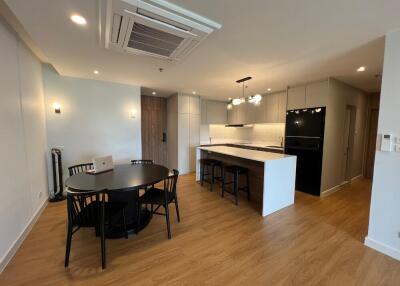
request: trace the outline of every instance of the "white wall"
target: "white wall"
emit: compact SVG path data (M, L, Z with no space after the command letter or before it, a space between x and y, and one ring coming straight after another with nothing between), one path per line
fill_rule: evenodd
M46 139L44 107L44 99L42 87L42 78L41 63L18 38L14 32L0 19L0 145L0 174L1 190L0 211L0 269L0 273L16 251L42 207L47 199Z
M376 151L370 214L369 228L368 235L365 241L367 245L375 249L400 260L400 178L399 174L400 158L400 153L392 153ZM398 137L400 134L399 115L400 99L400 83L399 79L400 71L400 31L389 33L386 37L384 64L382 83L378 130L378 138L385 133L391 133Z
M65 177L67 177L67 167L77 163L91 162L93 157L111 154L116 163L127 163L132 159L141 159L141 122L140 87L86 79L82 79L60 76L48 65L43 67L48 145L49 150L54 147L62 147L63 157L63 166ZM55 101L61 104L61 114L56 114L52 106ZM136 110L136 118L130 118L130 110ZM49 183L52 188L51 177Z

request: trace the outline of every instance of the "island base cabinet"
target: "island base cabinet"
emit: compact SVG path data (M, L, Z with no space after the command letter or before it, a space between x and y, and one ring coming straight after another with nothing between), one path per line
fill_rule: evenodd
M296 156L292 156L282 155L278 156L274 153L265 152L266 156L261 155L264 152L250 150L247 154L235 151L233 147L216 147L198 147L196 153L196 163L196 180L199 181L200 177L200 159L205 158L215 159L220 161L225 165L236 165L244 167L248 169L249 179L250 205L259 213L263 216L266 216L293 204L294 205L296 172ZM239 176L239 187L247 185L246 176ZM241 193L239 204L243 203L247 203L247 193ZM265 158L265 161L254 159L256 155ZM229 181L233 178L228 178Z
M201 151L200 158L205 158L216 159L220 161L225 165L237 165L248 168L249 172L250 192L250 200L251 204L257 212L262 213L263 203L263 194L264 172L264 163L254 161L216 153L209 153L206 151ZM239 206L242 201L247 201L247 196L245 192L241 192L239 202ZM246 184L246 180L245 176L240 176L239 181L239 186L243 186ZM226 198L234 200L234 196L226 195ZM227 177L228 181L232 181L232 177ZM232 184L228 187L231 188Z

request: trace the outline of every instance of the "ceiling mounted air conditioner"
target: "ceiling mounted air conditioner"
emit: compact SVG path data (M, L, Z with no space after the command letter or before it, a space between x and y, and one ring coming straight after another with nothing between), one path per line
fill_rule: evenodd
M106 8L104 35L104 43L106 48L112 49L117 51L152 56L164 59L175 60L179 60L190 53L194 48L216 29L221 28L221 25L201 16L163 0L103 0L102 2Z

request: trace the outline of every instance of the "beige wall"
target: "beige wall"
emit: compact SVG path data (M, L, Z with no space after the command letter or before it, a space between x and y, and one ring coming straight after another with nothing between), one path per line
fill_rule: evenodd
M354 138L354 147L352 156L351 177L353 178L363 174L363 167L365 147L365 133L367 118L366 118L368 99L368 94L360 90L334 79L329 79L329 93L325 94L325 98L327 109L325 131L324 150L321 190L323 192L339 186L344 183L344 160L345 162L344 149L345 144L344 140L346 108L347 104L356 108L356 122Z

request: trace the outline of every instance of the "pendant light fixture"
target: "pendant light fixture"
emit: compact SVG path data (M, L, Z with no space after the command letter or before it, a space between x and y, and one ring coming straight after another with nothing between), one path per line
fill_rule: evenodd
M236 81L236 83L242 84L242 97L240 98L235 98L230 100L227 106L228 111L229 110L233 108L233 106L236 106L246 102L245 93L245 82L250 80L253 78L249 76L244 78L243 78ZM249 96L248 99L247 99L249 103L254 103L252 104L258 105L262 99L262 96L259 94L255 94L257 95Z

